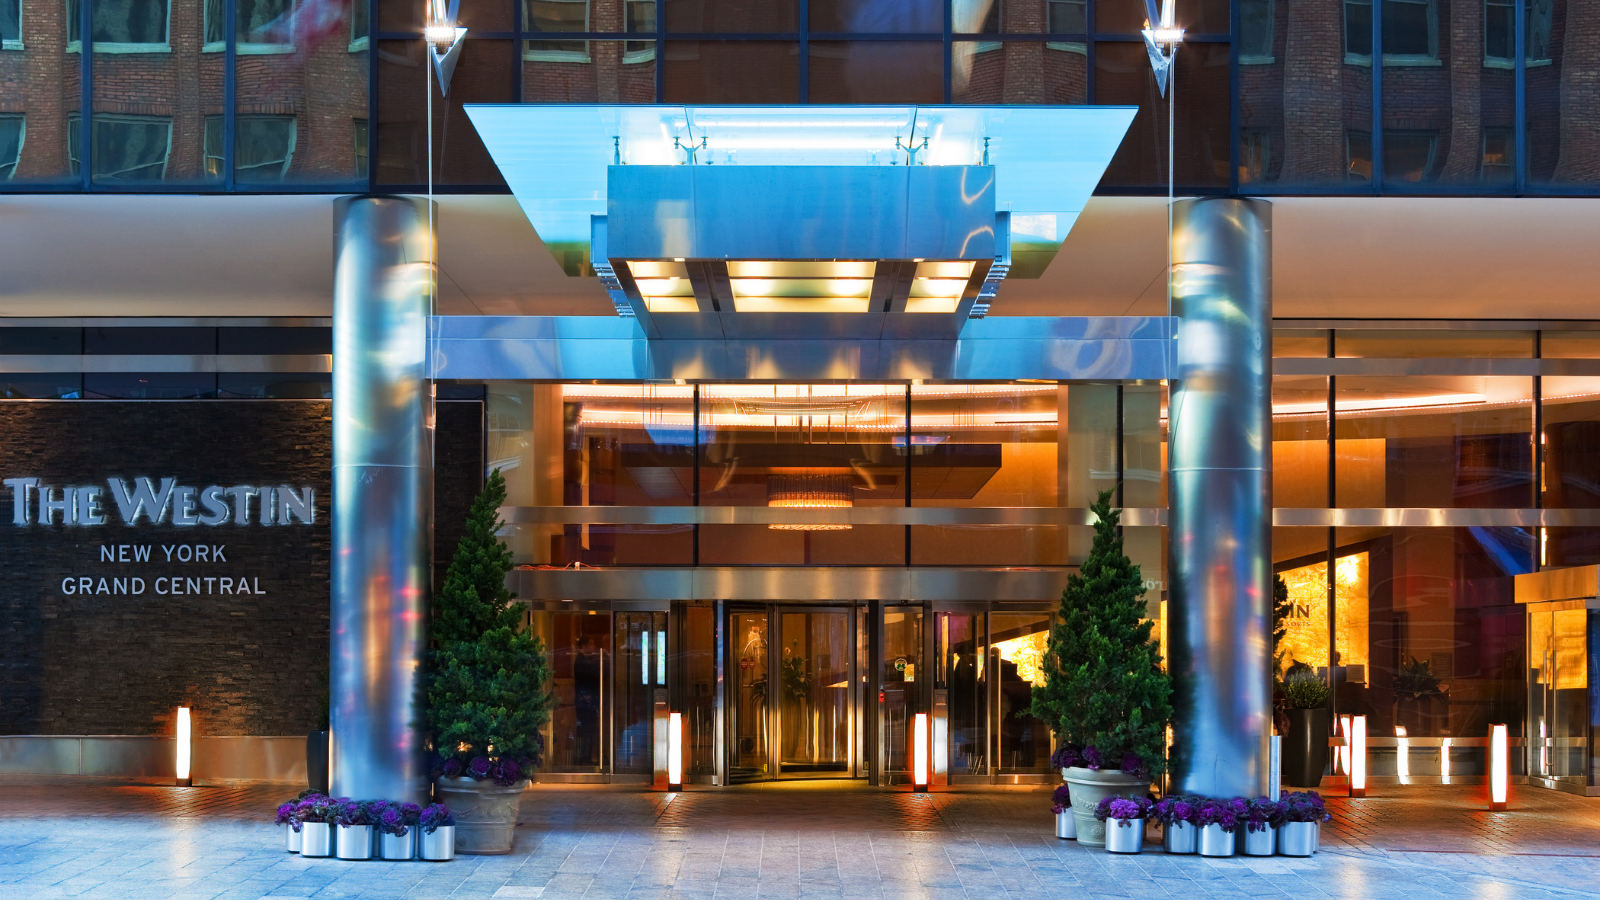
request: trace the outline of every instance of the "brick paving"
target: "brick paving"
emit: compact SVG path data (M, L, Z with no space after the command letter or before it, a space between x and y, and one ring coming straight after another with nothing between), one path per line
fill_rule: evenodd
M1336 821L1324 831L1321 851L1311 859L1171 856L1161 853L1154 828L1141 856L1114 856L1053 838L1045 788L1011 788L921 795L824 784L781 785L662 794L620 788L540 787L526 796L514 854L502 857L463 857L445 864L336 861L286 854L269 812L290 789L266 784L183 788L83 781L41 783L7 778L0 788L0 898L422 898L741 898L898 900L902 898L1236 897L1303 898L1593 898L1600 894L1600 801L1523 788L1514 792L1512 811L1485 812L1481 787L1379 787L1366 799L1328 798Z

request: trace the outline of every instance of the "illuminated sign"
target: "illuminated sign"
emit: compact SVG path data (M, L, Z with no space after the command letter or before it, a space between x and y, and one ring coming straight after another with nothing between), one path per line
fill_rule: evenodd
M144 521L181 527L199 526L315 524L315 490L308 486L209 485L202 487L178 483L175 478L108 478L104 484L52 486L32 477L11 477L2 481L12 492L12 526L21 527L36 525L96 526L106 524L113 513L124 525L132 526Z

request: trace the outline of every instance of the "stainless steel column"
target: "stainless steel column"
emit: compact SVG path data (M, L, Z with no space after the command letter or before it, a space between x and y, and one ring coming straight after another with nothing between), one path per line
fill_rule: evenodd
M1265 792L1270 728L1270 360L1271 274L1270 204L1256 200L1220 198L1179 201L1174 211L1174 314L1178 319L1170 405L1169 472L1170 537L1169 652L1175 687L1173 783L1176 790L1214 796L1256 796Z
M419 678L428 608L431 488L427 374L425 368L426 326L432 282L427 207L423 201L394 197L347 197L336 201L335 218L332 582L330 707L332 739L331 789L334 795L361 799L422 800L426 797Z

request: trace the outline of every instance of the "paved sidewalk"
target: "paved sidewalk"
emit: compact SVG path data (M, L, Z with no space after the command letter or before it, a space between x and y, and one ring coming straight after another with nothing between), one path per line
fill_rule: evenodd
M692 898L1055 898L1098 897L1405 898L1593 898L1600 894L1600 801L1522 788L1505 814L1484 812L1480 787L1385 787L1363 801L1329 798L1336 820L1324 833L1321 852L1309 859L1167 857L1152 839L1141 856L1119 857L1052 837L1047 791L1038 788L915 794L830 785L784 785L668 795L608 788L539 788L528 795L512 856L460 858L450 864L357 862L303 858L286 853L269 813L289 788L262 785L182 788L74 782L39 784L7 777L0 789L0 898L187 898Z

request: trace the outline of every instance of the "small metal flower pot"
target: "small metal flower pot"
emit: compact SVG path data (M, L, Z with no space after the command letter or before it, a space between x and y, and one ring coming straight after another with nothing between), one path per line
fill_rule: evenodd
M1055 815L1055 834L1060 839L1075 840L1077 836L1076 818L1072 810L1068 809Z
M303 837L301 831L297 830L292 826L284 824L286 851L292 853L299 853L302 848Z
M307 857L327 857L331 855L333 846L332 826L324 822L308 822L303 824L302 829L301 855Z
M336 844L336 855L340 860L368 860L372 859L373 827L369 825L349 826L340 825L338 829Z
M1193 823L1180 821L1165 826L1163 830L1163 845L1166 852L1173 854L1192 854L1196 852L1197 848L1199 830Z
M1287 822L1278 828L1277 853L1281 855L1299 857L1309 857L1317 850L1318 823L1308 822Z
M1224 830L1220 824L1207 824L1200 827L1199 832L1198 852L1201 856L1212 857L1225 857L1234 855L1235 849L1235 833Z
M1255 856L1270 856L1274 854L1276 842L1276 830L1269 826L1265 826L1255 831L1249 831L1247 825L1242 832L1242 839L1240 843L1240 850L1244 855Z
M448 861L453 859L455 854L455 826L440 826L430 833L425 831L420 834L418 858L428 861Z
M1144 819L1127 819L1107 818L1105 822L1106 848L1111 853L1136 854L1142 851L1144 836Z
M380 855L383 860L412 860L416 853L416 836L418 829L414 827L408 827L404 835L394 835L386 832L380 833L379 844Z

